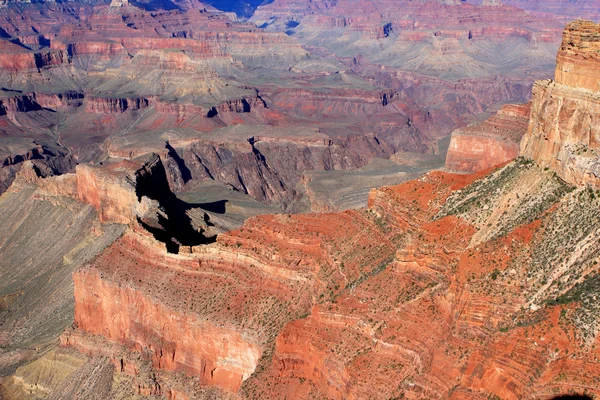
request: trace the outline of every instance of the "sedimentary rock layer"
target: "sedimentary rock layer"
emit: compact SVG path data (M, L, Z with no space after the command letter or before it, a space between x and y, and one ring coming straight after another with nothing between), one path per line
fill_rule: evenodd
M471 125L453 132L446 160L446 168L453 171L464 172L475 172L482 171L514 159L519 155L521 139L526 132L529 124L530 105L506 105L497 114L483 122Z
M573 190L558 178L521 158L488 176L433 173L416 181L372 191L368 209L335 214L262 216L249 220L242 229L220 236L216 244L185 249L170 255L143 231L131 230L87 266L75 273L76 330L64 334L62 342L91 354L105 354L85 338L97 333L130 349L130 353L113 356L126 367L139 356L151 362L160 381L161 371L175 370L200 377L202 383L237 392L244 398L286 397L385 398L403 395L409 398L486 398L492 395L510 399L546 396L597 387L598 363L588 357L598 339L596 327L585 322L597 315L593 304L573 296L596 279L598 250L583 243L598 240L593 227L576 237L569 216L576 207L591 221L598 219L597 200L584 189ZM578 254L562 261L563 254ZM168 316L170 324L158 323ZM581 246L581 253L570 253Z
M568 25L565 30L563 43L557 59L556 79L536 82L533 92L531 119L528 130L521 144L521 154L534 160L540 165L551 168L565 180L574 184L585 184L600 188L600 160L598 156L600 132L598 124L594 122L600 114L600 88L597 83L600 70L600 63L597 57L598 50L597 43L600 37L600 25L584 21L577 21Z

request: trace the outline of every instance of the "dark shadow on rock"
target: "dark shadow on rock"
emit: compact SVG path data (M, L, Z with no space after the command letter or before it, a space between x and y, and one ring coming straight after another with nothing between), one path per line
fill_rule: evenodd
M587 395L579 395L575 394L573 395L565 395L554 397L550 400L592 400L592 397L591 397Z
M161 161L149 172L138 174L136 184L136 194L139 201L144 196L154 200L158 201L162 210L167 217L158 216L158 222L161 228L148 225L139 219L139 221L142 226L154 235L157 240L166 243L168 252L177 253L180 246L195 246L214 242L217 239L213 237L207 237L201 232L196 230L192 225L190 217L187 215L187 211L199 205L192 205L182 200L178 199L169 187L165 170Z
M184 184L191 180L192 176L191 172L187 166L185 165L185 161L180 157L175 149L167 141L165 146L168 151L168 155L175 161L181 173Z
M193 206L196 206L206 211L207 211L219 214L225 214L226 210L226 204L229 200L221 200L213 202L207 203L193 204Z
M218 111L217 111L216 107L212 107L207 113L206 117L209 118L213 118L217 116L218 115Z

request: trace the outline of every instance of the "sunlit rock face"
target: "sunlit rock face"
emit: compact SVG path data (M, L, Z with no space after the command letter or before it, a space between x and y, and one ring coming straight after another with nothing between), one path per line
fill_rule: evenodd
M579 185L590 185L596 188L600 187L600 159L598 155L600 148L600 127L596 122L600 116L600 59L598 55L600 39L600 25L587 21L577 21L568 25L564 32L562 44L557 59L557 66L554 80L539 81L534 85L530 126L521 144L521 154L534 160L541 166L551 168L562 178L571 183Z
M485 170L489 168L512 160L519 155L519 147L521 139L527 131L529 120L530 109L529 105L506 105L494 116L481 123L477 123L453 132L446 159L446 168L453 171L462 172L476 172Z

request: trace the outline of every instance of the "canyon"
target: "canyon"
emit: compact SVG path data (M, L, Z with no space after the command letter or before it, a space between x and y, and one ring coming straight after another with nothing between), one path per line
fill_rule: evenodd
M258 6L254 1L222 4L223 11L199 1L178 0L162 6L156 2L34 2L9 1L0 11L0 81L0 134L3 139L0 191L7 190L24 161L31 159L48 176L74 172L74 165L108 163L155 153L163 157L172 191L181 197L197 197L198 187L210 183L215 191L225 187L243 195L257 207L274 207L286 212L356 208L367 204L368 190L378 185L357 180L355 197L340 192L338 201L322 200L327 193L340 190L330 184L340 176L352 186L351 171L367 170L371 175L385 159L386 172L375 177L374 182L389 179L395 184L443 165L441 150L451 132L506 104L529 102L533 80L551 77L563 22L554 8L525 11L522 4L500 5L495 2L473 2L405 1L401 7L386 1L320 2L278 0ZM417 166L403 163L405 153L434 160ZM295 161L283 164L276 162L284 153ZM38 157L40 145L47 150Z
M11 2L1 9L0 95L0 190L0 398L20 399L103 398L225 399L304 398L361 399L557 399L563 396L600 396L600 310L596 300L600 286L600 189L597 178L600 24L580 19L563 26L561 2L518 4L522 2L409 1L401 12L389 2L276 0L258 7L249 22L201 3L177 1L167 10L153 3ZM582 0L582 11L593 17L594 7ZM249 11L257 4L233 4Z

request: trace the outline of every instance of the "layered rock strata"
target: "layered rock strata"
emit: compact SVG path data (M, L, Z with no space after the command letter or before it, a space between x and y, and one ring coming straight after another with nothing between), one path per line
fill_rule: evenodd
M571 391L592 393L599 365L589 355L598 339L595 322L596 312L582 288L595 282L597 248L588 246L562 262L556 261L588 241L597 241L593 227L580 236L571 236L573 228L568 216L576 206L584 212L583 219L598 219L597 200L584 189L574 190L553 175L520 158L488 176L433 173L416 181L372 191L368 209L332 214L262 216L249 220L242 229L221 235L215 244L185 249L170 255L145 232L133 228L75 276L75 330L65 332L61 342L92 355L108 355L125 375L138 356L151 362L164 394L168 389L167 371L180 371L245 398L277 397L386 398L403 395L409 398L486 398L492 395L510 399L544 397ZM94 334L130 348L128 353L94 347ZM555 231L570 240L560 242Z
M455 130L452 135L446 159L446 168L453 171L471 173L485 170L512 160L519 155L520 143L528 128L530 109L529 105L506 105L497 114L483 122L473 124L465 128Z
M600 159L598 155L599 149L600 127L595 122L600 114L600 63L598 57L598 42L600 38L600 25L587 21L577 21L568 25L564 33L563 42L557 60L555 80L536 81L533 91L531 118L528 130L521 144L521 154L532 159L541 166L550 168L568 182L579 185L585 184L596 188L600 188Z

